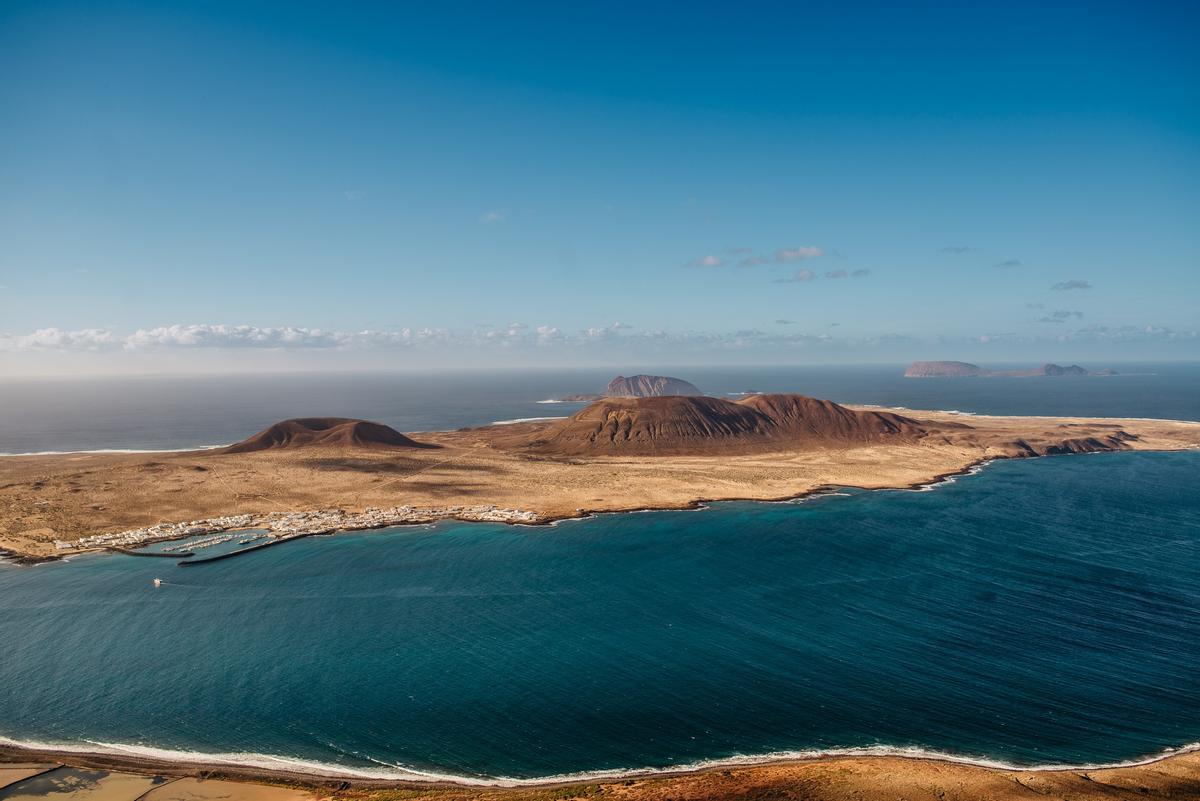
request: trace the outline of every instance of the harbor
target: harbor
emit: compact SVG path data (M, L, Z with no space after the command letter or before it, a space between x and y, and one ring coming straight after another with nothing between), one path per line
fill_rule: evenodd
M335 509L295 512L275 512L263 515L241 514L181 522L164 522L145 527L83 537L74 541L55 541L56 549L65 553L104 550L135 556L178 558L181 565L205 563L224 559L302 537L402 525L424 524L449 519L477 522L496 522L531 525L542 521L537 514L529 511L485 505L467 506L419 507L405 505L384 509L370 507L358 512ZM146 549L163 543L173 543L153 550Z

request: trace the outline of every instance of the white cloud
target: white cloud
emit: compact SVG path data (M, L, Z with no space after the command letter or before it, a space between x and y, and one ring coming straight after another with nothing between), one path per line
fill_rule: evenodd
M1072 318L1081 318L1084 316L1082 312L1075 310L1056 310L1038 320L1038 322L1051 323L1062 323L1066 322Z
M1168 327L1149 324L1142 326L1129 325L1113 327L1101 325L1086 326L1073 333L1075 339L1093 339L1105 341L1195 341L1200 339L1200 330L1175 330Z
M606 326L594 327L590 327L581 331L581 336L586 340L594 341L597 340L613 340L623 336L629 339L628 335L622 335L621 332L633 329L632 325L624 323L618 321Z
M206 347L237 348L326 348L344 345L356 335L350 333L328 332L318 328L292 327L261 327L249 325L173 325L147 329L140 329L124 340L123 347L128 350L163 347L199 348Z
M481 217L481 221L488 224L497 223L502 221L506 218L506 214L502 211L498 210L487 210Z
M800 247L780 249L775 254L775 260L778 262L788 262L811 259L824 255L824 251L820 248L815 246L802 246Z
M1073 279L1057 283L1051 286L1052 290L1064 291L1075 290L1088 290L1092 288L1091 284L1087 281L1077 279Z
M816 274L808 269L798 269L791 277L775 279L773 283L799 283L810 282L816 278Z
M644 331L621 322L569 331L547 324L532 326L517 321L502 327L453 331L430 327L348 331L292 326L273 327L246 325L174 325L141 329L125 336L105 329L65 330L47 327L24 335L0 334L0 354L43 354L52 352L98 354L177 354L181 351L225 351L361 353L404 350L413 354L502 350L514 353L544 348L569 354L573 348L594 353L690 353L699 356L726 350L790 351L796 348L853 348L940 347L960 347L969 339L936 337L919 340L892 334L831 336L802 333L793 319L779 318L772 331L749 329L730 331ZM1098 325L1075 328L1082 313L1072 310L1054 310L1043 319L1059 322L1052 340L1043 333L989 333L969 338L974 343L1044 344L1049 341L1090 343L1107 342L1177 342L1190 345L1200 339L1197 330L1175 330L1158 325L1109 327ZM802 269L795 277L780 280L792 282L814 281L815 275Z
M811 259L825 255L825 251L818 247L809 245L790 248L779 249L770 255L756 255L752 248L729 248L724 251L728 254L739 257L736 262L739 267L751 267L772 263L789 263ZM729 263L726 259L714 254L708 254L687 263L691 267L720 267Z
M542 344L561 340L566 337L559 328L552 326L542 325L535 328L535 333L538 344Z
M118 347L121 340L108 330L98 329L64 330L52 327L37 330L28 335L16 335L0 334L0 351L95 351Z

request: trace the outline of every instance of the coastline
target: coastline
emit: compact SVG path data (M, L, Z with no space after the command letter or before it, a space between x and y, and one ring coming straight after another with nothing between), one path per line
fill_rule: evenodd
M77 549L45 556L25 554L0 547L0 561L20 566L33 566L55 562L86 554L118 554L139 557L163 557L180 559L182 565L219 561L269 546L313 535L333 535L411 526L421 526L443 521L466 523L490 523L526 527L552 527L564 522L583 521L601 516L661 512L701 511L719 503L750 503L785 504L801 502L812 497L828 495L847 489L867 492L882 491L930 491L940 485L952 483L958 478L975 475L988 465L1001 460L1052 457L1048 456L1026 457L983 457L961 468L938 474L926 480L891 486L863 486L851 484L832 484L816 486L801 492L777 497L721 497L689 499L676 505L634 506L626 508L579 509L573 514L539 516L526 510L516 509L496 510L513 513L512 518L482 519L474 514L440 514L437 510L413 509L413 519L400 522L355 525L284 535L250 547L188 562L187 557L197 556L192 553L175 553L138 552L126 547L105 545ZM133 547L140 547L182 540L199 535L194 533L180 533L146 540ZM257 530L256 524L205 532L236 535L241 532ZM314 510L308 514L325 515L328 510ZM1052 456L1075 456L1091 454L1056 454Z
M986 783L998 779L1020 786L1024 776L1033 781L1094 781L1087 774L1103 771L1124 777L1137 775L1161 764L1163 772L1183 770L1189 775L1182 787L1200 796L1200 742L1116 763L1023 765L904 747L869 747L769 753L699 761L677 766L604 770L531 778L453 776L389 767L357 768L258 754L217 754L167 750L134 745L21 743L0 736L0 762L40 759L106 770L287 784L319 791L358 793L403 789L405 793L431 793L443 799L446 793L478 793L453 798L534 798L533 792L556 788L609 788L627 798L726 798L711 785L735 780L777 789L791 787L799 772L857 772L886 779L929 771L953 771L957 781ZM777 485L729 482L713 497L695 497L715 484L698 478L718 461L709 457L663 457L659 459L598 459L583 463L537 460L533 463L578 469L586 475L598 465L608 470L677 469L694 481L686 486L691 498L625 506L619 496L593 509L582 506L539 515L537 520L499 520L514 525L544 526L606 514L703 509L712 504L730 502L792 503L846 489L902 491L928 491L967 475L974 475L998 459L1035 458L1028 454L988 452L987 448L924 449L931 460L908 464L923 449L886 447L850 451L828 450L816 455L827 464L860 466L878 458L917 469L864 472L865 482L805 482L795 491L771 496L761 491ZM1152 428L1132 447L1083 451L1090 453L1187 450L1196 448L1200 425L1192 423L1177 430ZM792 470L813 455L786 453L732 457L727 461L747 463L754 470L738 476L752 476L769 464ZM894 798L880 789L878 795L805 795L814 798ZM474 432L446 432L447 441L467 452L452 436L470 437ZM208 464L220 472L221 462L202 462L193 453L186 464ZM732 489L751 489L759 494L734 494ZM354 531L381 527L371 525L336 530ZM1167 797L1190 797L1174 788ZM284 463L284 459L263 459L264 464ZM1071 798L1090 799L1091 795L1075 793ZM186 533L163 539L183 539ZM642 789L622 791L632 784Z
M1200 422L1109 418L971 417L967 427L958 413L903 410L949 432L925 442L687 455L548 457L525 453L513 445L539 433L544 421L414 435L440 447L428 450L301 449L235 455L209 451L182 451L152 456L124 454L0 457L0 553L11 562L31 564L115 546L131 548L198 535L266 528L272 537L365 530L448 519L544 526L606 513L687 510L725 501L790 502L837 488L916 489L934 485L994 460L1071 453L1189 450L1200 446Z
M586 783L692 776L735 768L748 769L866 759L951 765L983 770L1027 774L1127 770L1192 756L1200 757L1200 742L1190 743L1155 754L1107 763L1047 764L1024 765L981 757L964 756L913 747L869 746L803 750L744 755L699 760L677 766L587 770L539 777L477 776L433 773L407 768L358 768L264 754L222 754L114 745L95 750L63 744L27 743L0 736L0 763L50 760L76 766L183 776L199 775L237 780L300 783L308 785L366 788L453 787L504 789L571 786ZM162 754L132 753L135 748Z

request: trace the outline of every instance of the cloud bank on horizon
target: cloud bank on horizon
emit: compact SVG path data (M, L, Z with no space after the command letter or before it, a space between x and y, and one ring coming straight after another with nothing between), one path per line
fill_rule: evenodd
M296 15L257 0L164 6L139 0L115 8L69 0L0 5L0 176L0 374L233 367L560 364L644 361L902 361L925 358L1200 358L1200 104L1195 103L1200 5L1179 3L1015 2L926 6L869 0L851 6L759 3L728 7L648 2L633 10L598 2L386 5L346 9L320 0Z
M56 367L85 372L136 372L165 367L177 372L191 365L202 371L238 371L240 366L304 369L309 367L378 368L446 366L448 356L470 367L584 366L629 363L685 364L770 363L795 359L818 362L908 361L921 356L956 356L998 361L1020 358L1044 359L1068 351L1098 358L1119 359L1149 343L1186 355L1200 345L1200 331L1167 329L1151 326L1111 328L1101 325L1085 325L1053 336L995 332L968 338L936 337L924 338L892 333L868 336L838 335L799 328L799 322L780 318L766 326L727 332L640 330L621 322L575 330L516 322L501 326L456 331L438 328L345 331L293 326L198 324L161 326L122 334L106 329L42 329L25 334L0 334L0 365L19 373L54 373ZM1077 310L1056 310L1038 321L1062 324L1083 317ZM185 361L187 353L209 353L218 360ZM257 354L257 358L239 366L238 355Z

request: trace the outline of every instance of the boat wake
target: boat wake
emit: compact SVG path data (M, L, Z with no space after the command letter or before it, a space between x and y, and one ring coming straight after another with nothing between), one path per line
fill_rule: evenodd
M434 772L364 757L378 767L358 766L271 754L231 752L203 752L99 741L56 743L17 740L0 736L0 745L36 751L98 755L175 764L219 765L306 775L315 778L334 778L405 782L446 782L469 786L506 787L533 786L583 781L604 781L695 772L705 770L834 758L883 757L930 760L1001 770L1026 772L1033 771L1098 770L1145 766L1171 757L1200 751L1200 742L1166 749L1158 753L1117 762L1072 764L1060 763L1019 764L985 757L956 754L914 746L870 746L791 750L699 760L675 765L589 770L534 777L489 776Z

